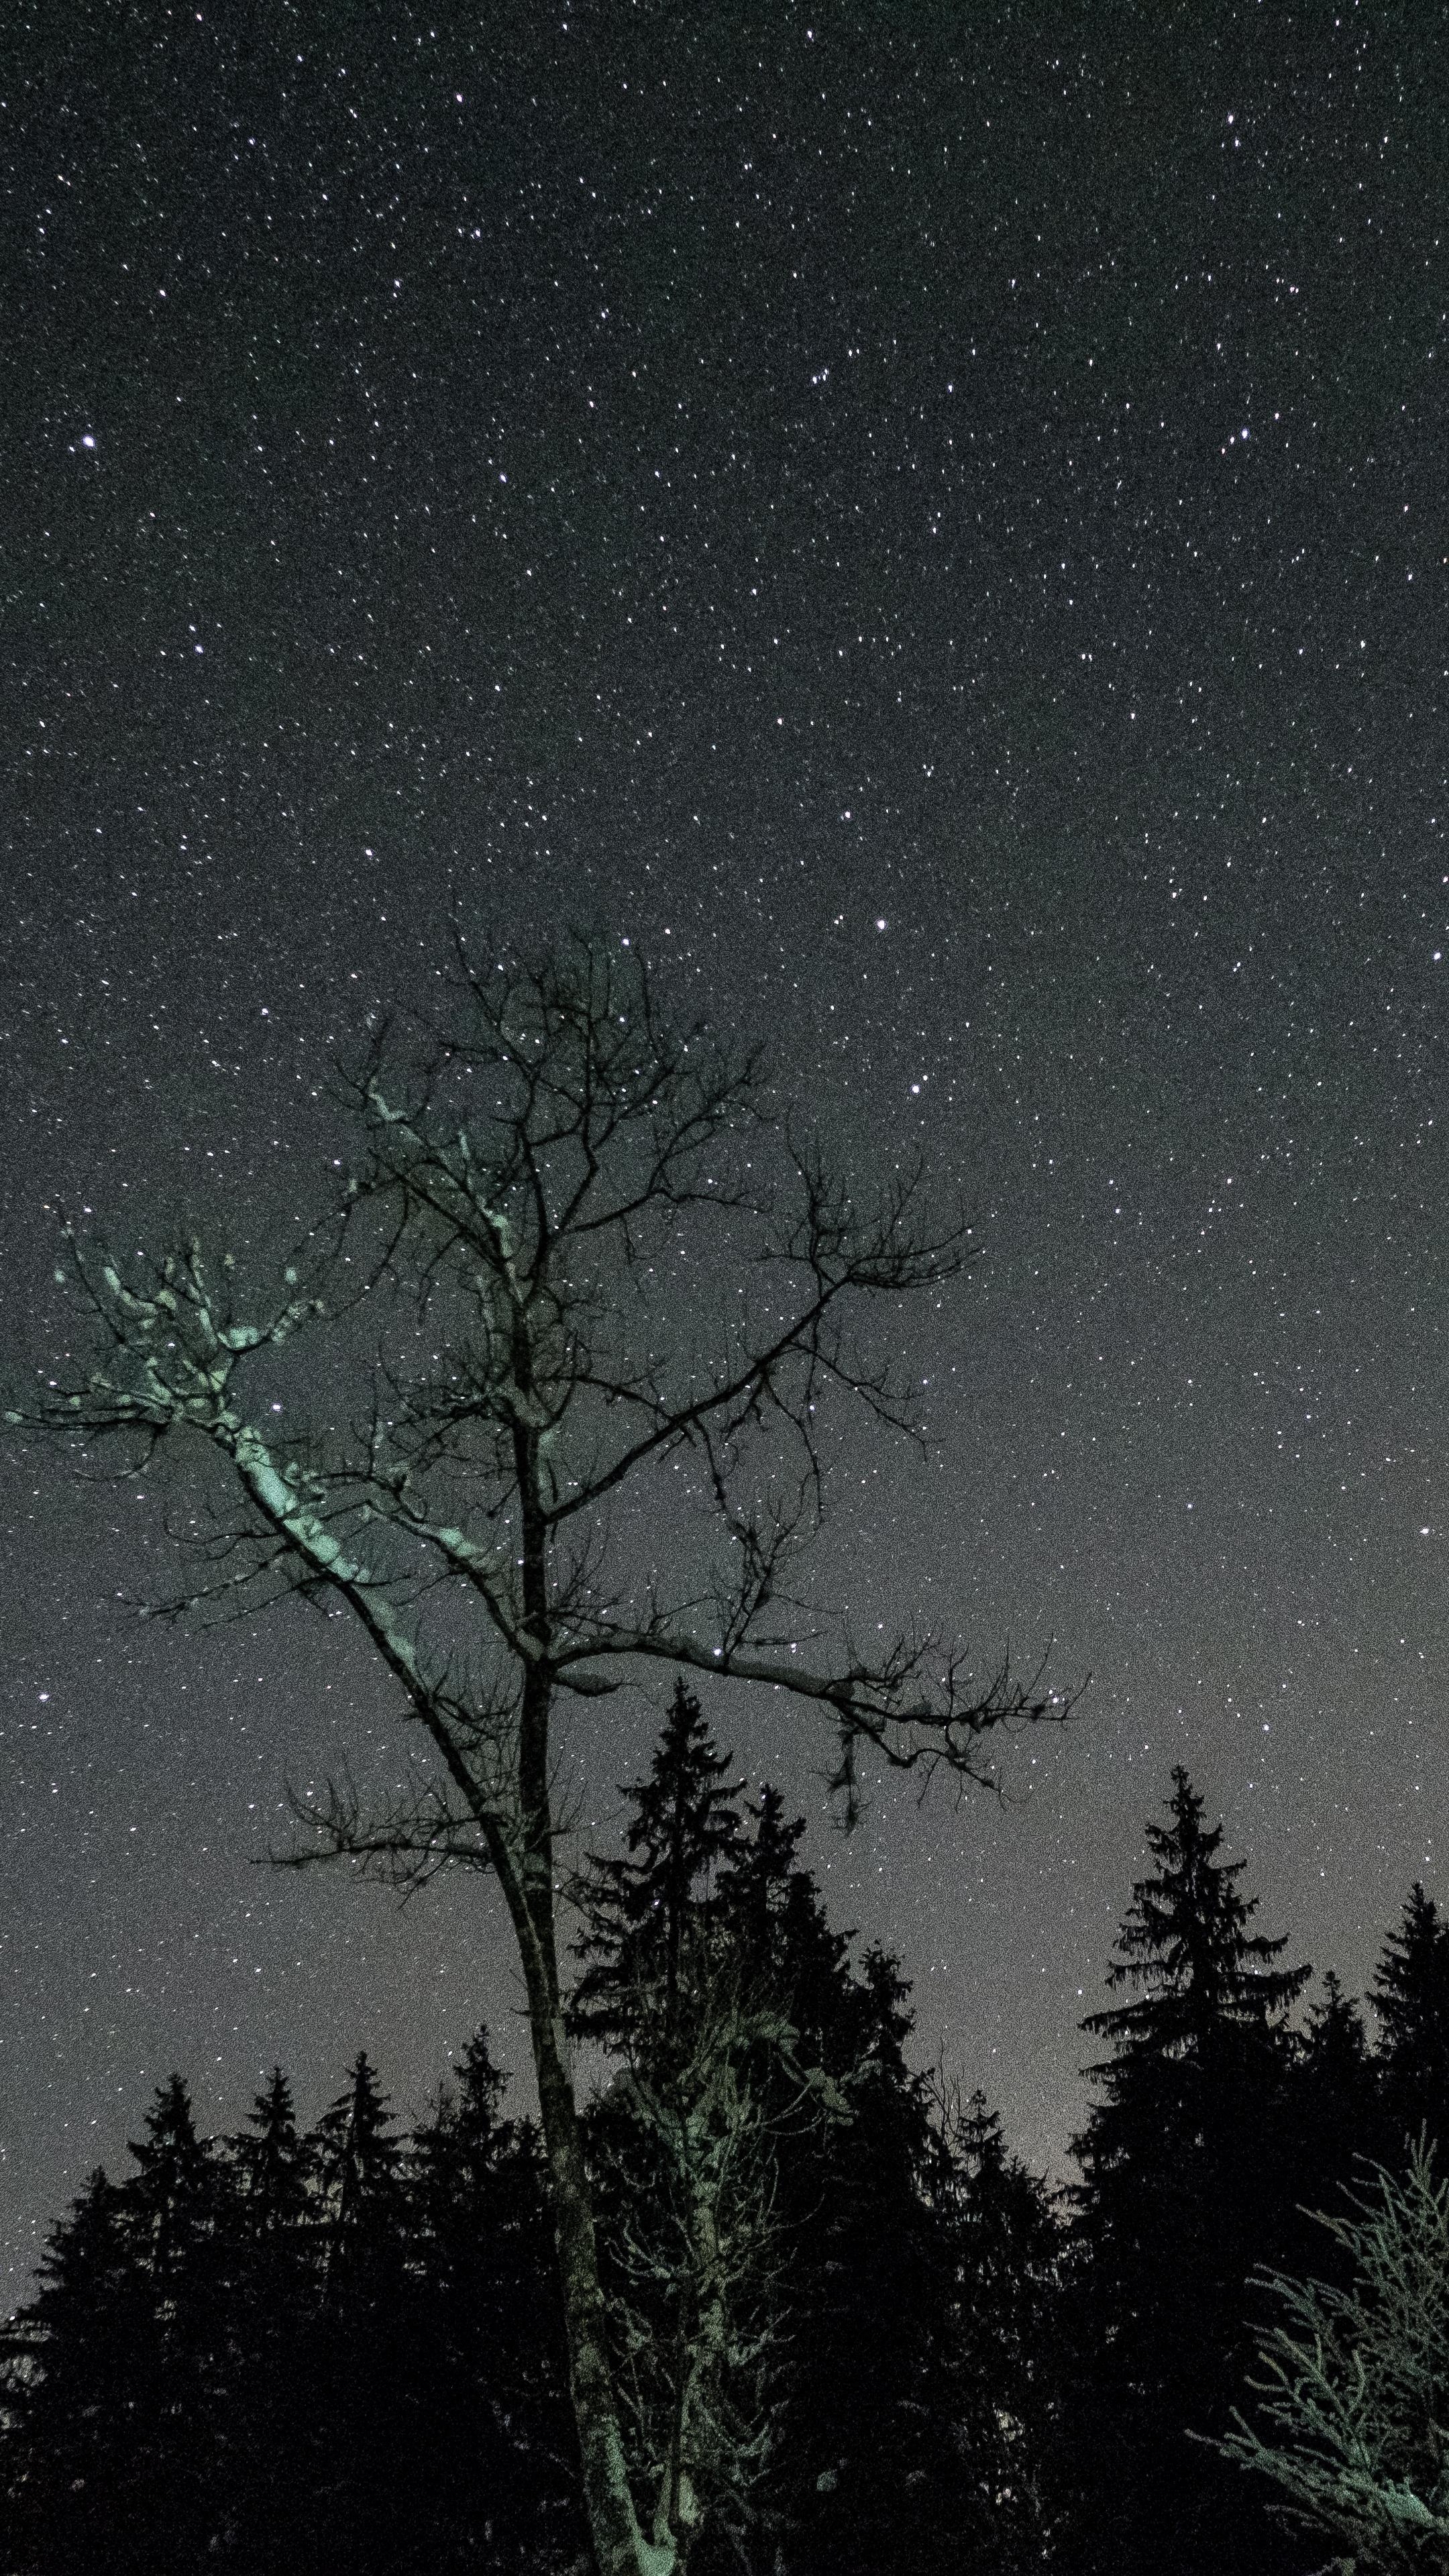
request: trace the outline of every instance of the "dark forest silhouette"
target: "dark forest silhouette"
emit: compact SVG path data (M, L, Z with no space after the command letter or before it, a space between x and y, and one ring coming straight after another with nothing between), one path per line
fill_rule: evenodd
M746 1792L680 1682L647 1778L628 1792L625 1856L586 1862L575 1884L574 2034L601 2053L587 2136L632 2474L643 2493L663 2491L698 2576L865 2576L924 2566L975 2576L1321 2569L1322 2530L1283 2526L1284 2488L1254 2471L1253 2363L1276 2323L1270 2274L1319 2281L1349 2319L1366 2230L1345 2193L1378 2165L1383 2206L1444 2225L1431 2154L1449 2128L1449 1928L1417 1885L1385 1946L1373 1991L1377 2043L1336 1979L1294 2020L1309 1973L1264 1933L1186 1772L1178 1771L1108 1972L1113 2001L1083 2025L1099 2048L1074 2189L1053 2195L1009 2152L996 2116L911 2067L909 1990L896 1960L831 1926L777 1791ZM505 2115L505 2085L480 2031L421 2124L404 2136L367 2055L308 2133L278 2069L238 2136L200 2139L181 2076L159 2089L123 2183L97 2172L53 2234L37 2294L4 2331L0 2559L3 2576L188 2571L587 2570L590 2565L543 2161L533 2126ZM1418 2495L1428 2471L1390 2426L1376 2507L1386 2540L1340 2566L1441 2566L1444 2530Z

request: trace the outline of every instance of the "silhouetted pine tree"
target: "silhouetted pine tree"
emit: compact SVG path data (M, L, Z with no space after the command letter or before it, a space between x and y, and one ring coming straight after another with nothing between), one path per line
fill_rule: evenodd
M1223 1828L1205 1829L1202 1800L1181 1768L1174 1772L1168 1822L1146 1828L1155 1869L1137 1885L1107 1982L1131 1998L1087 2018L1083 2028L1115 2043L1112 2056L1089 2071L1104 2093L1073 2146L1084 2175L1077 2197L1070 2303L1075 2378L1067 2396L1064 2564L1082 2576L1194 2576L1229 2565L1239 2572L1284 2568L1282 2536L1271 2532L1257 2500L1193 2434L1220 2434L1241 2384L1253 2267L1276 2259L1293 2199L1287 2013L1311 1971L1275 1966L1286 1943L1249 1929L1257 1904L1237 1891L1244 1863L1219 1860Z
M139 2495L136 2510L142 2522L153 2517L164 2534L168 2565L184 2567L225 2546L233 2435L231 2404L236 2368L231 2336L234 2314L224 2211L231 2180L213 2142L198 2137L187 2086L179 2074L170 2076L145 2117L143 2136L129 2145L138 2170L122 2189L137 2256L150 2278L153 2328L145 2353L136 2357L137 2386L151 2428L142 2449L153 2464L152 2504Z
M1345 1993L1336 1971L1326 1971L1323 1998L1311 2007L1299 2063L1305 2089L1323 2096L1330 2117L1337 2120L1341 2110L1357 2109L1366 2114L1373 2090L1373 2077L1361 2007Z
M637 2046L644 2008L670 2022L677 2006L683 1945L715 1874L737 1845L739 1824L735 1803L742 1783L726 1786L730 1757L718 1754L697 1700L679 1679L646 1779L620 1791L630 1801L625 1858L591 1857L576 1890L583 1922L574 1953L584 1964L571 2001L571 2023L579 2034Z
M1345 2189L1363 2180L1363 2166L1381 2162L1391 2150L1392 2140L1359 2005L1346 1995L1334 1970L1325 1972L1323 1998L1312 2006L1292 2072L1290 2151L1296 2206L1287 2214L1282 2246L1273 2256L1274 2267L1294 2275L1331 2269L1334 2246L1313 2213L1341 2208Z
M849 1938L829 1927L814 1876L800 1865L797 1850L805 1832L805 1818L785 1819L783 1792L766 1782L757 1801L744 1801L743 1828L717 1890L719 1914L729 1939L749 1963L750 1971L782 2004L796 2030L803 2057L835 2074L845 2071L857 2036L853 2022L848 2037L841 2007L850 1989Z
M736 2476L702 2497L710 2515L688 2558L692 2576L741 2565L779 2576L860 2576L928 2562L944 2572L1003 2568L1037 2513L1022 2476L1026 2435L1003 2435L999 2387L1013 2368L1024 2426L1026 2289L1006 2329L1008 2269L1041 2267L1051 2225L1026 2178L1000 2171L996 2333L972 2306L992 2183L981 2183L973 2241L928 2085L908 2067L909 1993L895 1961L877 1950L854 1967L848 1937L830 1927L778 1789L743 1804L694 1700L678 1688L646 1782L635 1784L625 1860L592 1863L578 1890L583 1917L575 2027L603 2040L620 2072L603 2094L591 2124L609 2281L624 2328L620 2376L634 2398L637 2456L668 2490L668 2458L649 2451L671 2406L665 2355L685 2359L701 2316L680 2227L680 2176L708 2185L726 2125L709 2126L723 2090L733 2104L737 2158L755 2155L764 2188L719 2204L737 2238L729 2344L739 2366L710 2397L739 2446ZM1011 2440L1013 2487L997 2474L997 2453ZM757 2229L758 2266L749 2271L749 2226ZM1014 2237L1003 2208L1017 2190Z
M761 2053L790 2045L774 2001L752 1982L722 1919L718 1893L722 1869L739 1844L738 1796L693 1695L678 1683L646 1777L624 1792L630 1803L624 1859L591 1858L575 1889L581 1924L574 1953L584 1964L570 2009L573 2030L604 2044L617 2071L590 2113L590 2144L617 2368L636 2473L699 2575L729 2560L729 2535L743 2536L767 2430L761 2405L760 2277L773 2173L768 2107L756 2081Z
M173 2292L194 2261L198 2247L214 2235L220 2179L213 2144L198 2137L186 2082L175 2072L160 2089L144 2121L144 2137L128 2142L138 2170L126 2187L127 2202L154 2279L163 2296Z
M137 2371L138 2354L149 2360L154 2332L151 2300L119 2191L99 2169L54 2230L40 2266L40 2288L5 2331L6 2434L0 2449L0 2566L41 2576L144 2568L149 2563L146 2538L136 2530L138 2468L144 2485L150 2428L144 2407L149 2368Z
M322 2282L312 2359L320 2399L316 2410L319 2543L332 2563L366 2554L376 2563L407 2569L420 2539L414 2487L421 2444L416 2329L408 2265L408 2211L403 2149L375 2071L365 2051L355 2060L348 2086L319 2120L310 2140L319 2202Z
M789 2227L778 2396L779 2432L768 2504L789 2576L872 2576L880 2568L928 2566L953 2573L981 2564L965 2416L979 2394L961 2334L951 2209L941 2193L929 2087L905 2062L912 2022L908 1989L894 1958L872 1949L856 1971L840 1957L833 1996L821 1990L823 1918L811 1886L811 1921L799 1887L781 1915L803 1935L804 1976L818 2020L811 2037L849 2109L850 2118L813 2123L781 2153L781 2191Z
M313 2154L297 2129L290 2085L280 2067L275 2067L267 2088L255 2097L248 2129L230 2142L232 2161L238 2177L245 2235L255 2240L283 2238L310 2223L309 2182L313 2166Z
M567 2395L567 2352L541 2158L532 2126L501 2117L505 2080L492 2063L486 2032L478 2032L412 2143L422 2323L420 2404L431 2462L428 2484L437 2547L445 2564L524 2571L580 2564L588 2545L579 2500L575 2429Z
M971 2491L962 2534L966 2549L962 2563L989 2576L1023 2576L1042 2565L1048 2536L1046 2474L1059 2398L1053 2346L1061 2232L1052 2195L1005 2146L1000 2119L977 2091L963 2111L946 2116L938 2191L949 2215L956 2294L956 2433Z
M1407 1900L1399 1928L1388 1937L1369 1996L1380 2028L1377 2061L1389 2134L1388 2153L1398 2163L1406 2162L1406 2141L1425 2126L1431 2138L1449 2145L1449 1926L1441 1920L1436 1903L1416 1881Z
M375 2071L365 2050L354 2061L348 2085L318 2121L311 2143L326 2220L328 2286L341 2285L391 2254L399 2240L404 2218L402 2179L404 2152Z
M316 2563L314 2500L327 2473L321 2423L328 2413L320 2322L323 2240L322 2213L314 2192L316 2148L298 2132L290 2086L278 2067L256 2098L245 2130L225 2143L234 2185L227 2214L236 2375L232 2402L234 2539L231 2563L251 2576L268 2568L268 2536L285 2530L298 2571Z
M138 2171L118 2189L99 2173L52 2238L38 2297L16 2322L35 2376L18 2405L8 2473L27 2496L18 2514L36 2574L60 2566L167 2571L193 2568L225 2545L233 2434L230 2404L235 2376L223 2207L228 2179L211 2143L198 2138L185 2083L175 2075L159 2090L132 2151Z

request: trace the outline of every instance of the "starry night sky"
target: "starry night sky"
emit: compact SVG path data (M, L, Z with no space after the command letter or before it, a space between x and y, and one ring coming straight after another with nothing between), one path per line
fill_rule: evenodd
M1448 961L1445 30L1433 10L1384 5L683 4L183 7L44 0L11 13L0 70L4 708L0 1337L20 1375L67 1341L53 1267L60 1210L154 1245L184 1216L266 1263L324 1204L347 1138L325 1083L369 1010L435 992L451 889L479 927L532 939L571 919L647 954L671 1007L776 1044L786 1091L867 1175L915 1147L969 1198L981 1261L906 1347L940 1448L930 1466L848 1428L824 1564L843 1598L936 1619L1090 1687L1073 1727L1017 1748L1006 1808L885 1789L850 1842L825 1823L811 1714L720 1696L719 1733L806 1806L833 1917L897 1945L916 1984L922 2050L990 2092L1027 2155L1060 2169L1107 1955L1173 1762L1186 1760L1292 1950L1360 1986L1414 1875L1445 1894L1445 1020ZM417 1902L265 1869L284 1779L399 1737L392 1699L340 1628L293 1609L201 1639L134 1619L117 1594L178 1583L155 1488L76 1490L57 1461L11 1443L0 1518L0 2287L18 2296L50 2219L179 2065L208 2124L235 2124L277 2057L312 2117L365 2043L409 2116L483 2014L513 2065L525 2055L501 1906L475 1881ZM576 1728L573 1752L592 1838L646 1754L658 1707L642 1700Z

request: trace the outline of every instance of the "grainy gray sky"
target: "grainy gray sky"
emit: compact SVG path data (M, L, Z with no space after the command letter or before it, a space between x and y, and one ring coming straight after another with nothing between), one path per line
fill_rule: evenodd
M7 767L0 984L4 1350L23 1373L66 1336L52 1265L60 1209L151 1241L183 1210L261 1257L323 1203L343 1141L325 1072L366 1011L431 989L453 887L476 923L535 937L567 917L635 942L676 1006L776 1044L787 1090L867 1173L917 1146L972 1199L981 1263L912 1344L940 1448L927 1468L848 1429L826 1564L840 1589L1094 1678L1071 1731L1021 1749L1005 1811L883 1792L852 1843L824 1824L809 1716L718 1704L720 1734L805 1804L833 1915L897 1946L915 1983L922 2047L990 2091L1027 2154L1057 2165L1080 2109L1081 2037L1172 1762L1186 1761L1264 1896L1263 1926L1359 1987L1414 1875L1443 1894L1437 1826L1445 1789L1445 806L1444 34L1422 11L1202 5L1062 9L561 7L441 8L106 8L22 12L5 67ZM117 1594L176 1581L154 1498L71 1490L50 1461L12 1449L4 1486L0 1906L0 2261L18 2295L51 2218L179 2065L207 2121L234 2125L274 2058L314 2112L364 2042L411 2111L483 2014L518 2064L517 1998L495 1902L472 1884L416 1904L264 1869L284 1777L397 1739L389 1693L335 1628L292 1613L204 1640L134 1621ZM579 1735L585 1813L600 1832L651 1731L642 1704Z

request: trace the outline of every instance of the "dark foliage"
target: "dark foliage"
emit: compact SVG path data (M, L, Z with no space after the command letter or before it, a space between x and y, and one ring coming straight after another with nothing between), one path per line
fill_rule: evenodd
M1038 2185L984 2148L984 2130L958 2141L927 2082L909 2068L909 1992L895 1961L877 1950L853 1964L848 1937L828 1925L816 1883L797 1858L804 1822L788 1820L777 1789L742 1801L692 1699L680 1688L649 1779L633 1790L628 1862L594 1865L582 1887L580 2022L607 2039L628 2077L604 2092L593 2127L615 2306L657 2368L635 2411L641 2462L659 2476L665 2465L660 2425L679 2418L679 2390L701 2333L700 2280L676 2220L679 2146L724 2048L738 2051L739 2092L751 2118L737 2151L753 2185L719 2206L717 2236L729 2235L728 2372L710 2395L726 2438L696 2463L705 2518L687 2541L692 2569L742 2564L791 2576L845 2576L922 2563L953 2571L1028 2562L1034 2532L1036 2408L1018 2402L1029 2372L1021 2339L1030 2279L1044 2292L1055 2234ZM675 2115L642 2127L635 2110L640 2087ZM623 2376L640 2382L637 2355L622 2354Z
M1071 2357L1060 2462L1062 2563L1086 2576L1155 2576L1165 2563L1184 2576L1230 2564L1243 2575L1283 2565L1281 2539L1265 2554L1266 2519L1240 2477L1192 2436L1225 2431L1251 2348L1246 2329L1253 2269L1275 2257L1297 2194L1288 2148L1294 2054L1286 2016L1311 1972L1275 1965L1285 1945L1250 1929L1256 1905L1237 1891L1244 1864L1219 1859L1223 1830L1204 1827L1202 1799L1179 1768L1166 1822L1146 1828L1154 1869L1137 1885L1107 1982L1130 1999L1088 2017L1084 2028L1114 2042L1113 2055L1090 2070L1102 2093L1075 2145L1084 2178L1077 2193L1066 2317Z
M588 2135L633 2469L691 2576L873 2576L929 2565L942 2576L1305 2575L1323 2556L1307 2530L1279 2528L1251 2430L1221 2450L1273 2314L1267 2273L1350 2314L1352 2230L1312 2216L1349 2210L1370 2161L1409 2176L1408 2133L1449 2123L1449 1927L1417 1886L1384 1950L1372 1993L1378 2042L1333 1974L1296 2027L1307 1969L1286 1967L1181 1770L1109 1967L1110 2003L1084 2026L1110 2045L1077 2149L1082 2182L1058 2202L1013 2158L982 2096L962 2106L912 2066L910 1994L896 1962L831 1926L778 1791L747 1797L680 1686L646 1778L631 1789L625 1856L591 1862L581 1878L575 2026L603 2055ZM0 2338L0 2576L285 2576L463 2576L590 2576L546 2176L534 2128L505 2114L505 2086L481 2031L414 2134L401 2135L367 2054L309 2133L276 2069L237 2137L203 2139L179 2075L158 2090L123 2182L95 2174L52 2236L36 2294Z
M1442 1922L1435 1902L1416 1881L1406 1902L1400 1925L1386 1943L1369 1997L1379 2024L1385 2118L1391 2131L1390 2151L1404 2162L1407 2140L1424 2127L1431 2138L1449 2143L1449 1924Z
M53 2237L38 2296L10 2327L5 2355L7 2428L0 2450L0 2562L9 2576L113 2570L168 2576L212 2566L251 2576L328 2576L340 2564L376 2570L569 2569L580 2549L558 2310L532 2132L498 2120L481 2038L465 2058L461 2088L405 2148L365 2055L310 2137L298 2137L287 2081L277 2070L239 2138L199 2141L182 2080L163 2086L133 2150L138 2171L118 2187L98 2173Z
M651 2008L670 2021L678 2009L686 1947L717 1870L738 1849L740 1828L736 1805L742 1783L725 1787L730 1758L716 1753L697 1700L679 1680L646 1779L622 1791L628 1802L625 1858L592 1858L579 1891L585 1924L574 1949L583 1966L573 1997L571 2019L576 2031L618 2045L637 2040L640 2013Z
M978 2091L963 2110L949 2101L943 2106L949 2154L939 2160L937 2190L949 2208L955 2292L954 2350L958 2435L967 2484L966 2512L959 2544L961 2565L985 2576L1020 2576L1042 2565L1047 2539L1047 2471L1054 2435L1057 2386L1055 2343L1061 2246L1059 2210L1040 2182L1006 2147L999 2118Z

